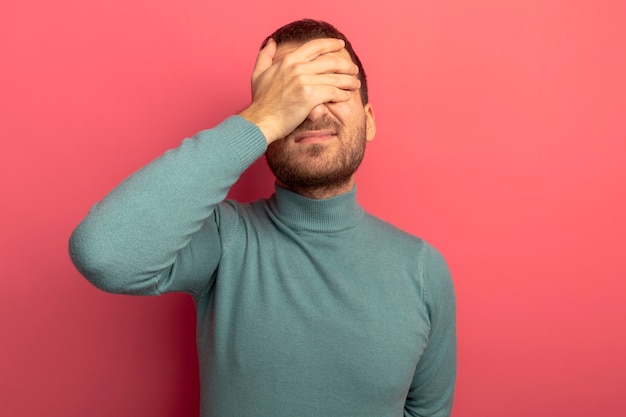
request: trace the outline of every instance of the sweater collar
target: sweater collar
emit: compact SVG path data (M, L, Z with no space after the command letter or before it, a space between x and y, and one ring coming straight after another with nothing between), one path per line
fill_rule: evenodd
M293 192L279 186L275 184L275 193L269 200L272 211L288 226L292 229L326 233L340 231L353 227L360 221L364 214L364 210L358 203L356 199L356 186L349 192L325 199L312 199Z

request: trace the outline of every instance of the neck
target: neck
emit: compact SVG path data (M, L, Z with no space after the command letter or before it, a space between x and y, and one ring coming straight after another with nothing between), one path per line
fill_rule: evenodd
M363 217L365 213L363 209L358 203L356 197L356 186L346 193L323 199L312 199L276 184L275 193L269 200L270 208L280 222L294 230L322 233L330 233L348 229L355 226Z
M310 187L294 187L284 183L277 179L276 182L279 186L293 192L312 199L324 199L329 198L346 193L352 190L354 186L354 178L351 177L345 181L338 184Z

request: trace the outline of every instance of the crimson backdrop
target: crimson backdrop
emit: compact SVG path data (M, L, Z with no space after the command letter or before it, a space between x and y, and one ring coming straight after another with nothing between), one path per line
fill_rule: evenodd
M10 416L194 416L198 400L193 305L185 294L143 299L105 294L88 285L73 268L66 253L67 237L92 204L132 171L199 130L213 125L247 104L249 75L261 38L283 23L307 16L332 21L351 38L367 68L379 129L358 178L360 200L369 211L429 240L445 254L453 271L458 297L459 371L454 417L601 416L626 415L626 335L626 259L624 255L626 232L626 103L625 2L614 0L341 1L329 0L300 3L284 0L229 2L149 0L3 0L0 10L1 228L2 278L0 282L0 414ZM268 193L273 186L264 164L256 164L233 195L247 200Z

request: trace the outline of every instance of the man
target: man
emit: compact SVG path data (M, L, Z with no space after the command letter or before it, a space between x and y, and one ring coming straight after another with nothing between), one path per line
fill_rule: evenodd
M252 103L239 114L193 137L129 177L92 209L70 238L70 252L76 267L96 286L110 292L151 295L181 290L192 294L197 308L197 338L201 384L201 415L215 417L248 416L382 417L450 415L456 371L455 305L452 282L444 260L432 246L366 213L356 201L354 174L375 131L374 112L368 101L366 78L360 62L346 38L328 23L304 20L281 27L264 42L252 75ZM242 172L264 153L276 179L275 195L249 204L223 200Z

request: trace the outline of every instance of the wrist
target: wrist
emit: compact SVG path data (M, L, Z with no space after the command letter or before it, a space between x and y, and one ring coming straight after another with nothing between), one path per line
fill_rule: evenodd
M256 125L263 134L264 135L268 145L274 141L280 139L275 131L274 125L275 124L267 121L267 117L262 116L260 113L253 108L253 104L239 113L239 116Z

